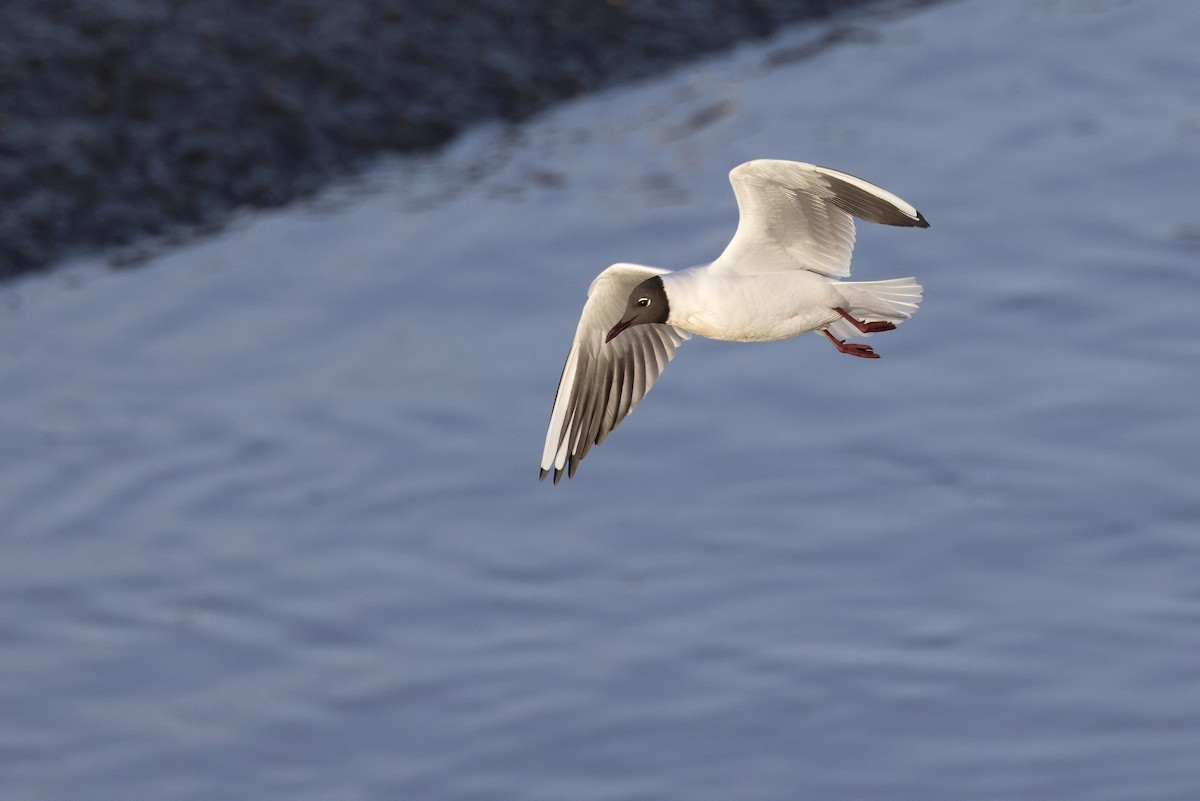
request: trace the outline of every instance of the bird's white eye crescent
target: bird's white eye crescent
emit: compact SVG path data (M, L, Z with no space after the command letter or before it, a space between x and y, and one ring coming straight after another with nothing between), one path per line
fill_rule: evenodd
M637 305L644 307L650 305L651 300L647 297L642 297L637 300Z

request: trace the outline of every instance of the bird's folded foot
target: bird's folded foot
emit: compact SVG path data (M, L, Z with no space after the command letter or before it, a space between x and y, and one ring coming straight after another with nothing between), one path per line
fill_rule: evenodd
M875 359L880 358L869 345L845 342L836 338L828 330L821 331L840 352L862 358L866 358Z
M840 307L833 309L844 319L850 323L863 333L874 333L893 330L896 328L895 324L887 321L875 321L867 322L859 320Z

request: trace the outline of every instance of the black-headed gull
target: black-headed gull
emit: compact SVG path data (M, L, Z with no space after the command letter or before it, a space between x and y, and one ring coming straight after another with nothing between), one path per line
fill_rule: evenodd
M540 479L552 472L557 484L565 470L571 478L592 444L599 444L642 399L674 355L676 347L693 334L719 340L746 342L782 340L815 330L823 333L840 352L864 358L879 358L869 346L845 341L852 336L890 330L917 310L923 288L912 278L847 283L855 234L854 217L879 224L926 228L929 224L913 205L877 186L849 174L811 164L778 160L754 160L735 167L729 174L741 217L731 242L714 262L678 271L621 262L607 268L593 280L557 389L540 467Z

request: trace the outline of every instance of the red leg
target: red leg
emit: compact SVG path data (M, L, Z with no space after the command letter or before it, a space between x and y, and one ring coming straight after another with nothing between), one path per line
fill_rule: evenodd
M852 343L848 343L838 339L831 334L828 330L823 330L822 332L840 352L859 357L875 359L880 358L869 345Z
M844 319L853 325L862 333L873 333L894 330L896 326L892 322L882 321L863 322L857 319L841 308L837 306L834 310Z

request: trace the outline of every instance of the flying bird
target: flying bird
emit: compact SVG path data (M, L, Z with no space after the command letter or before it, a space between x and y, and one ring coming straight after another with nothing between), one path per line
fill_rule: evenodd
M591 284L557 389L540 466L540 479L552 473L556 485L565 471L570 478L593 444L600 444L651 388L681 343L693 334L719 340L749 342L781 340L820 331L839 352L862 358L879 358L870 345L848 342L852 337L890 330L917 310L923 290L913 277L860 283L838 280L848 277L855 236L854 218L895 226L926 228L930 225L914 206L885 190L853 175L806 163L766 159L745 162L729 172L740 215L737 230L724 251L711 263L677 271L628 263L617 263L602 271Z

